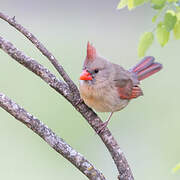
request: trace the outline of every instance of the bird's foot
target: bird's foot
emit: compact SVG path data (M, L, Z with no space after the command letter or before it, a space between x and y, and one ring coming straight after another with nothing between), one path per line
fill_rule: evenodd
M106 121L102 123L98 126L97 134L101 134L103 131L104 133L104 131L108 124L108 121Z
M108 123L112 116L113 112L111 112L107 120L99 125L97 132L97 134L99 134L103 132L104 132L105 128L107 127Z

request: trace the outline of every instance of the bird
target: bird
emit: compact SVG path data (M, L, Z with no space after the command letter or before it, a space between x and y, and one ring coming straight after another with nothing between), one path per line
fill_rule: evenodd
M79 85L80 95L85 104L98 112L109 112L110 114L107 120L100 125L97 132L100 133L104 131L108 124L114 112L119 111L126 107L131 100L143 95L143 92L139 86L141 81L154 74L162 69L162 64L155 62L155 58L152 56L148 56L144 57L141 61L129 70L124 69L123 67L117 64L111 62L105 58L100 56L97 52L95 47L88 41L87 46L87 54L83 64L82 71L79 78L80 82Z

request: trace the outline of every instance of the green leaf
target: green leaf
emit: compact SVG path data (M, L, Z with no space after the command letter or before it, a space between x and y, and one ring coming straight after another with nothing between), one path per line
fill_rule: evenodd
M125 7L126 5L127 7L128 1L129 0L121 0L118 5L117 8L117 9L121 9Z
M131 10L136 7L145 3L146 2L150 1L148 0L127 0L128 2L127 1L128 9Z
M178 21L176 22L178 23L176 23L174 28L173 31L175 39L180 39L180 20Z
M180 20L180 12L177 12L176 15L177 19Z
M156 20L158 16L159 15L154 15L152 19L153 24Z
M172 3L173 2L177 2L179 0L167 0L167 2Z
M146 0L134 0L134 5L135 7L143 4L148 1Z
M176 23L177 19L176 14L175 15L174 11L167 11L164 17L164 24L167 31L171 31L174 27Z
M151 0L152 7L155 9L162 9L164 7L166 0Z
M134 0L128 0L128 9L130 10L134 8Z
M153 24L160 15L162 11L162 9L158 10L157 14L153 16L152 20Z
M141 37L139 42L138 49L138 55L139 57L143 57L148 49L151 45L153 43L154 37L153 33L151 32L145 32Z
M160 44L162 47L168 42L170 33L167 31L165 25L161 22L160 22L157 27L156 30L157 39Z
M179 1L179 6L177 2L175 6L177 12L180 12L180 3Z
M180 170L180 163L178 164L177 164L175 168L172 169L173 174L174 173L178 170Z

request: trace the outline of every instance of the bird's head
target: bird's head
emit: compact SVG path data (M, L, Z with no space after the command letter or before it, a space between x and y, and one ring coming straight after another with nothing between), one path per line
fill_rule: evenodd
M85 59L84 62L81 75L80 76L80 80L86 83L90 84L94 84L99 83L104 81L109 78L108 77L110 73L110 68L108 68L109 64L109 62L103 58L98 55L96 50L94 46L88 42L87 47L87 54Z

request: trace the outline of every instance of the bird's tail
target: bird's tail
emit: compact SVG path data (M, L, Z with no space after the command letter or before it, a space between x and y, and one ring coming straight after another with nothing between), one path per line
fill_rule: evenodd
M134 73L135 73L139 81L140 81L148 77L161 70L162 68L162 64L154 62L155 58L151 56L147 56L145 57L136 65L131 69L129 70Z

